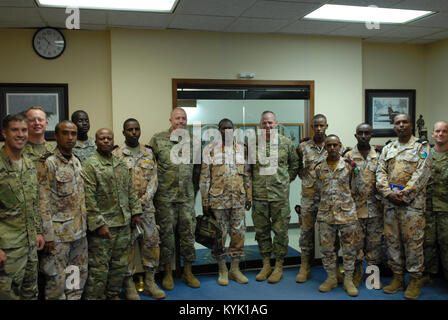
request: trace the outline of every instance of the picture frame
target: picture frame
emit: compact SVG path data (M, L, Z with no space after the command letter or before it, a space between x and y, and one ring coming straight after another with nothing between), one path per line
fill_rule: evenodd
M304 135L304 124L302 123L281 123L283 124L279 124L280 129L279 132L286 137L290 139L293 143L296 148L299 144Z
M63 120L68 120L68 84L61 83L57 84L29 83L0 83L0 115L1 119L8 115L22 112L33 106L41 106L47 114L48 126L45 135L45 140L55 140L54 135L54 131L56 124ZM3 136L0 138L3 140Z
M372 137L395 137L396 135L394 130L393 119L396 114L401 113L405 113L409 115L413 128L413 134L415 134L415 113L416 93L416 89L365 89L365 122L371 125L373 130Z

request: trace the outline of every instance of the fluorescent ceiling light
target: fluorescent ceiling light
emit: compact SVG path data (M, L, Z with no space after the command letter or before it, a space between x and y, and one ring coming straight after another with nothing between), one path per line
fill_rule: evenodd
M405 23L430 14L435 12L429 11L398 9L371 7L336 5L326 4L316 10L305 16L304 19L337 21L356 22L366 22L389 23Z
M62 8L73 7L87 9L114 10L139 11L158 12L172 12L178 0L104 0L37 0L39 6L46 7L64 7Z

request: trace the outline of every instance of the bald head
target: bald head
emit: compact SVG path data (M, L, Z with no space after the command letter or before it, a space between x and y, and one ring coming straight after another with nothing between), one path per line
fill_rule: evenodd
M107 128L102 128L98 130L97 131L95 135L96 140L95 141L97 147L97 151L101 154L105 156L110 156L112 152L114 145L114 138L113 131Z
M174 109L173 109L169 120L171 125L171 129L173 130L178 129L185 129L187 124L187 115L184 109L178 107Z
M434 124L434 129L432 133L432 136L435 141L435 146L436 150L440 152L445 151L448 149L448 122L444 121L439 121Z

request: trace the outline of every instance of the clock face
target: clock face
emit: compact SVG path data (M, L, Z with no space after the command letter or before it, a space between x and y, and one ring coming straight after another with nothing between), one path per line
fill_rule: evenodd
M43 58L48 59L53 59L58 57L64 52L66 44L65 39L62 33L58 30L54 28L47 28L49 27L40 29L34 34L33 41L33 47L37 54Z

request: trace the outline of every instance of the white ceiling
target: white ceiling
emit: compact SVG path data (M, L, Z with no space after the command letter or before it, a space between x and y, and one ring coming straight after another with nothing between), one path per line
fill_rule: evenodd
M81 30L102 30L112 28L151 29L173 29L227 32L287 34L309 35L342 36L361 38L369 42L385 42L428 43L443 39L448 39L448 0L179 0L174 13L170 14L151 13L120 11L80 10ZM303 16L325 4L375 5L381 7L428 10L438 12L432 16L400 26L380 24L379 29L370 29L363 23L320 22L302 20ZM0 28L37 28L46 26L65 28L65 21L68 16L64 9L48 8L39 8L33 0L0 0Z

